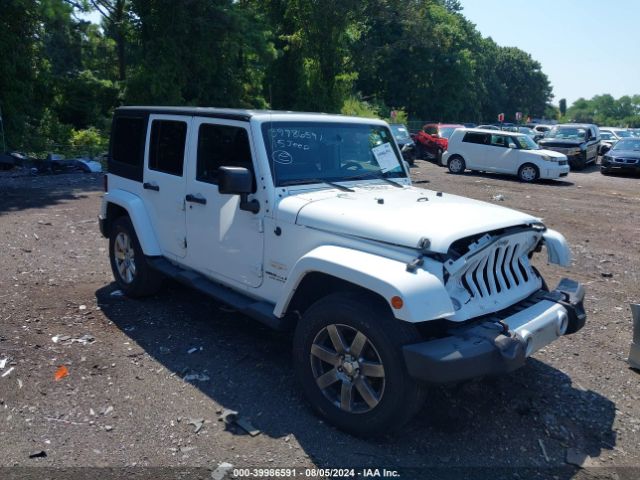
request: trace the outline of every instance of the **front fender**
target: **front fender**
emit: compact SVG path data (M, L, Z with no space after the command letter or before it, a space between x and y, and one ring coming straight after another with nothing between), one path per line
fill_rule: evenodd
M547 249L548 257L548 262L551 263L566 267L570 265L571 259L571 253L565 238L563 235L556 231L548 229L543 234L543 238Z
M161 250L142 199L138 196L129 192L118 189L114 189L105 194L103 200L105 207L109 203L115 204L125 209L128 213L135 230L137 236L141 247L145 255L150 256L157 256L161 255Z
M273 313L279 317L283 315L305 275L314 272L323 273L356 284L381 296L389 303L392 297L397 296L403 298L403 307L399 309L391 308L396 318L410 322L421 322L446 317L454 314L454 309L448 294L439 278L423 269L417 269L414 274L406 271L406 263L360 251L338 246L321 246L304 255L294 266L288 276L283 289L287 294L279 300Z

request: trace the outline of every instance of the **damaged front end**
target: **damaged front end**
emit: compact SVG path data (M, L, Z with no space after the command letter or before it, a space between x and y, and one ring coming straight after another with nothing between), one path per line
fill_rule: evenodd
M443 265L445 285L456 313L446 319L449 326L441 337L403 347L408 372L415 378L430 382L453 382L490 374L506 373L520 367L531 354L563 335L576 332L584 326L586 316L583 305L584 287L573 280L563 279L554 291L549 291L539 273L530 263L532 255L546 245L550 262L567 266L570 261L570 252L562 234L546 229L541 223L496 231L457 241L451 247Z
M584 326L586 319L583 303L585 290L579 283L565 278L553 291L540 290L524 300L504 310L473 321L451 327L444 337L402 347L409 375L422 381L438 383L456 382L486 375L495 375L510 372L524 365L526 358L563 335L574 333Z

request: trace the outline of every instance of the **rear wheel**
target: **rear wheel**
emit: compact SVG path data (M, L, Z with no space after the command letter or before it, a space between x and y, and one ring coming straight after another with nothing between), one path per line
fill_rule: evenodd
M161 288L163 279L160 273L151 269L141 248L134 229L129 217L124 216L116 219L110 227L109 248L110 261L114 278L118 286L128 297L141 297L154 294Z
M330 295L320 300L307 310L296 328L293 353L296 375L306 397L313 408L335 426L356 435L365 435L377 433L388 433L399 428L415 414L424 402L424 388L406 373L401 346L421 341L421 337L413 325L394 318L388 306L381 301L368 295L355 292L343 292Z
M518 171L518 177L520 181L529 183L534 181L539 178L539 171L537 167L532 164L528 163L521 166Z
M462 157L458 155L453 155L455 156L450 157L447 163L448 168L451 173L456 174L461 174L465 171L466 167L465 161Z

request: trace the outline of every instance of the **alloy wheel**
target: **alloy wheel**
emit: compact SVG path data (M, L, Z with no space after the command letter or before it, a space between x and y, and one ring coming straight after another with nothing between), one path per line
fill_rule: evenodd
M115 238L114 247L114 254L116 267L119 275L122 281L128 284L132 283L136 275L135 254L131 238L126 232L119 232Z
M385 383L385 375L384 368L380 355L369 338L361 332L350 326L339 324L332 324L325 327L316 335L311 346L310 358L313 375L316 383L326 398L337 407L348 413L365 413L370 411L378 405L384 393Z

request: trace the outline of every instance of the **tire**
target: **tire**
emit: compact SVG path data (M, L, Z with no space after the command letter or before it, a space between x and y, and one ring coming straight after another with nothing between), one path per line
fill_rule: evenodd
M533 164L529 163L525 163L519 168L518 173L518 177L521 182L530 183L538 179L539 177L539 171L538 167Z
M464 160L460 155L454 155L448 159L447 166L449 170L452 174L463 174L466 168L466 164Z
M425 391L423 386L408 376L400 347L423 340L414 326L394 318L388 306L378 299L359 292L342 292L332 294L318 301L307 310L298 324L294 336L293 360L296 376L304 394L314 410L332 424L340 429L359 436L389 433L403 426L424 404ZM357 348L355 338L365 339L361 353L351 356ZM359 369L366 364L371 376ZM317 383L326 380L326 386L322 387ZM322 359L311 351L320 352Z
M437 165L441 165L442 160L443 150L439 149L438 149L435 155L435 161Z
M116 219L110 227L109 244L109 252L110 262L115 281L120 289L129 297L136 298L155 294L162 286L163 278L161 274L150 267L141 248L134 229L129 217L123 216Z
M582 170L586 167L587 163L586 157L585 159L583 159L581 158L573 163L573 166L575 170Z

